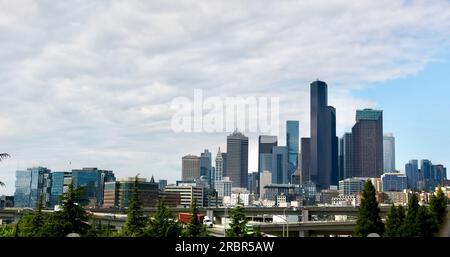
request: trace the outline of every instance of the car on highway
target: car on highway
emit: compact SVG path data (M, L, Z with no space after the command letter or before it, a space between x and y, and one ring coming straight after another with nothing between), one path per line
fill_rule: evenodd
M212 228L213 227L213 223L211 219L207 216L205 216L203 220L203 224L207 226L208 227Z

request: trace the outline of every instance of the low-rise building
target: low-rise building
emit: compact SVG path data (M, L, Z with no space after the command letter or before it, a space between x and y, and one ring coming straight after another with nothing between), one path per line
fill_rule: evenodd
M332 200L331 204L337 206L356 206L356 196L354 195L345 195L341 194L336 197L333 197Z
M176 207L181 207L181 196L179 192L172 192L160 191L159 194L159 199L163 200L166 205L173 208Z
M280 195L278 195L277 198L277 205L280 207L287 207L288 203L287 200L286 195L282 194ZM290 203L289 204L290 206Z
M232 181L230 181L229 177L223 177L223 179L221 180L216 180L215 183L215 188L217 192L218 196L218 197L222 198L225 196L231 196L232 188Z
M184 207L189 207L194 198L195 200L196 198L197 206L199 207L203 207L203 198L204 188L195 186L191 184L186 184L180 183L177 185L167 185L164 192L169 193L179 193L180 197L180 205Z
M332 204L332 198L334 197L338 197L339 195L340 194L338 190L332 189L323 189L325 190L321 190L321 196L320 203L325 204Z
M385 203L397 205L406 205L408 202L408 194L405 190L402 192L383 192L385 195L384 199L383 197L383 202Z
M104 187L103 206L105 208L127 208L130 200L132 196L135 181L135 177L126 177L128 178L123 178L117 181L110 182L106 182ZM155 183L153 179L149 182L144 178L138 178L138 197L144 207L155 207L158 199L159 183Z
M227 206L237 206L239 202L242 205L247 206L252 205L254 202L255 195L254 194L244 193L232 193L231 196L224 196L223 199L223 204Z
M377 202L381 204L382 203L384 202L383 193L384 192L380 192L376 191L375 194L375 198ZM355 196L356 200L355 201L355 205L358 206L361 204L362 196L362 192L358 193L356 193Z
M385 173L381 176L382 186L382 191L385 192L403 192L403 190L407 188L407 178L405 174L401 173Z
M339 181L339 194L342 195L352 195L356 193L358 193L362 191L364 183L366 179L364 178L349 178Z

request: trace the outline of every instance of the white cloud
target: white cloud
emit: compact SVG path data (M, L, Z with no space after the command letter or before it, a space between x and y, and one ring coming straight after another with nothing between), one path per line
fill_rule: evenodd
M311 1L204 1L151 1L115 1L95 2L78 0L58 3L16 2L0 2L0 88L4 96L1 102L0 125L2 151L13 153L13 161L19 162L21 169L33 164L44 164L55 169L63 169L68 159L79 165L104 166L118 170L119 175L140 171L148 177L153 173L158 177L166 176L173 181L179 176L180 156L189 153L198 153L207 146L214 153L219 145L225 146L225 134L190 135L184 134L176 135L170 131L170 101L177 96L193 97L193 88L203 88L206 96L264 95L281 97L281 124L287 119L300 119L302 136L309 135L309 82L318 78L328 82L330 103L337 108L338 134L349 129L354 121L354 109L377 104L350 96L351 90L366 87L372 83L414 74L422 69L450 44L450 3L446 1ZM13 183L15 166L0 164L1 179ZM252 147L250 169L256 170L255 151Z

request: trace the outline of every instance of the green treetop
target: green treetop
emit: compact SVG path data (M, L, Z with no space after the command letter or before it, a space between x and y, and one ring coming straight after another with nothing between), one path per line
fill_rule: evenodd
M230 228L226 230L226 236L231 237L241 237L245 236L246 232L246 225L248 221L245 216L243 207L240 205L238 205L230 211L230 217L231 219Z
M438 230L438 226L436 218L426 206L419 206L419 208L417 212L416 220L417 228L417 237L433 237L436 232L437 234Z
M139 199L138 182L138 175L135 178L132 195L128 205L128 213L126 222L124 227L122 231L123 235L131 237L141 236L144 234L145 224L145 218L143 214L143 206Z
M413 237L417 236L419 230L417 222L417 215L419 208L419 203L418 197L416 193L413 193L411 197L408 202L408 206L403 228L402 230L403 232L402 236L405 237Z
M190 221L187 225L184 232L184 236L190 237L194 237L205 236L202 234L206 232L204 228L203 229L203 224L201 224L198 218L198 211L196 199L194 199L191 204L191 219Z
M370 180L368 180L365 184L363 189L361 203L359 209L358 217L356 226L355 231L355 236L361 237L365 237L371 233L376 233L381 236L384 231L384 225L381 220L380 215L380 209L377 202L375 194L376 194L375 189Z
M439 186L437 192L436 190L436 195L433 194L430 199L430 205L429 205L431 213L435 216L439 228L442 228L446 220L447 214L447 204L448 200L446 196L444 194L441 187Z
M81 190L77 189L76 191L73 187L73 184L70 184L66 193L61 196L62 211L58 212L56 217L64 225L63 234L75 233L84 234L87 230L89 226L88 223L88 216L84 209L79 204L81 197Z
M149 236L156 237L178 237L180 233L181 228L178 222L176 222L175 217L165 203L163 199L158 201L157 209L155 214L149 218L148 223L148 229L145 233Z
M401 237L403 232L402 233L404 218L405 220L405 211L402 205L397 207L393 205L392 205L386 219L385 229L384 236L391 237Z

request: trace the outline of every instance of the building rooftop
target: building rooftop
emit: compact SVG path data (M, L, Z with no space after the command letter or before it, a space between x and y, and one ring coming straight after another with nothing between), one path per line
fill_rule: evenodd
M379 120L382 116L382 110L376 110L367 108L365 109L356 111L356 121L363 120Z
M243 133L239 132L237 128L236 128L232 134L229 136L236 136L245 137L245 135Z

